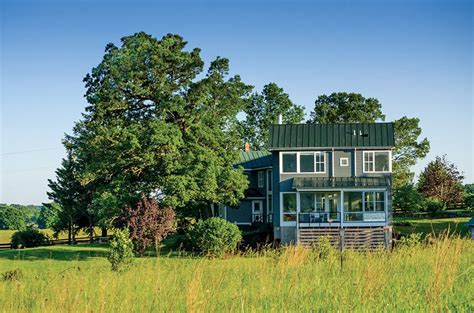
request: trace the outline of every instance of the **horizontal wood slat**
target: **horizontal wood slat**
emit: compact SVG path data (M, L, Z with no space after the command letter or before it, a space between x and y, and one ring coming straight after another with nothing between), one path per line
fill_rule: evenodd
M384 228L381 227L377 228L370 228L366 229L362 228L344 228L342 244L346 248L359 250L376 249L385 246L385 240L386 236ZM340 229L328 228L301 228L299 231L299 243L304 246L310 246L318 242L321 237L329 237L330 245L340 248L341 241L340 234L341 234Z

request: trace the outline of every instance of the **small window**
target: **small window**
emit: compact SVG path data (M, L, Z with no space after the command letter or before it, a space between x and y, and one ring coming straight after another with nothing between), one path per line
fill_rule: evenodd
M315 165L315 158L314 153L300 153L300 172L303 173L314 173Z
M283 221L296 221L296 213L297 209L296 204L296 193L286 193L282 194L282 203L283 207L282 209L283 217Z
M347 167L349 163L349 162L348 158L340 158L340 166L343 167Z
M323 152L316 152L315 155L315 172L318 173L325 173L325 153Z
M264 182L265 176L263 171L259 171L258 174L258 186L259 188L263 188L264 186Z
M297 154L295 153L286 153L282 154L282 172L285 173L296 173L297 171Z

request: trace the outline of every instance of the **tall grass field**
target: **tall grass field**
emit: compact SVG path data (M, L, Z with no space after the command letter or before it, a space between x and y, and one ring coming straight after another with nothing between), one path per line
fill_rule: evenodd
M342 256L338 252L315 250L294 246L273 250L229 256L224 259L212 259L182 255L178 253L136 259L133 268L123 273L112 272L106 257L107 247L95 245L58 246L19 250L0 251L0 274L19 268L20 274L11 278L0 280L0 312L311 312L326 311L353 312L474 312L474 241L457 237L443 237L432 241L428 244L397 249L393 251L359 252L345 251Z

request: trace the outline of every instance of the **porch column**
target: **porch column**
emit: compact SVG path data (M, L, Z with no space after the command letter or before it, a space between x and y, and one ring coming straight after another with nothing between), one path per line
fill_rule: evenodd
M344 218L344 192L345 191L341 190L340 195L340 224L341 228L343 228Z

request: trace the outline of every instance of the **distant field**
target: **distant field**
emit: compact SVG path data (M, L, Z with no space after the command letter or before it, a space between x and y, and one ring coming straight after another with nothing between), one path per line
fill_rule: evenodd
M290 247L280 251L271 250L264 253L232 256L224 260L179 256L175 254L137 259L134 267L126 273L118 274L110 271L110 266L105 257L107 250L105 246L83 244L75 246L53 246L22 250L0 251L0 275L7 270L21 269L23 277L16 281L0 281L0 312L243 312L305 312L331 311L354 312L434 312L440 311L473 312L472 282L474 278L474 241L453 238L439 241L430 246L372 253L345 252L342 267L337 252L326 259L319 259L315 251L299 247Z
M449 229L450 233L455 233L464 236L468 235L469 231L468 227L466 225L470 218L443 218L437 219L415 218L399 218L395 217L393 222L401 222L405 221L410 222L413 226L394 226L394 231L404 234L417 233L422 233L426 235L432 233L439 234Z

